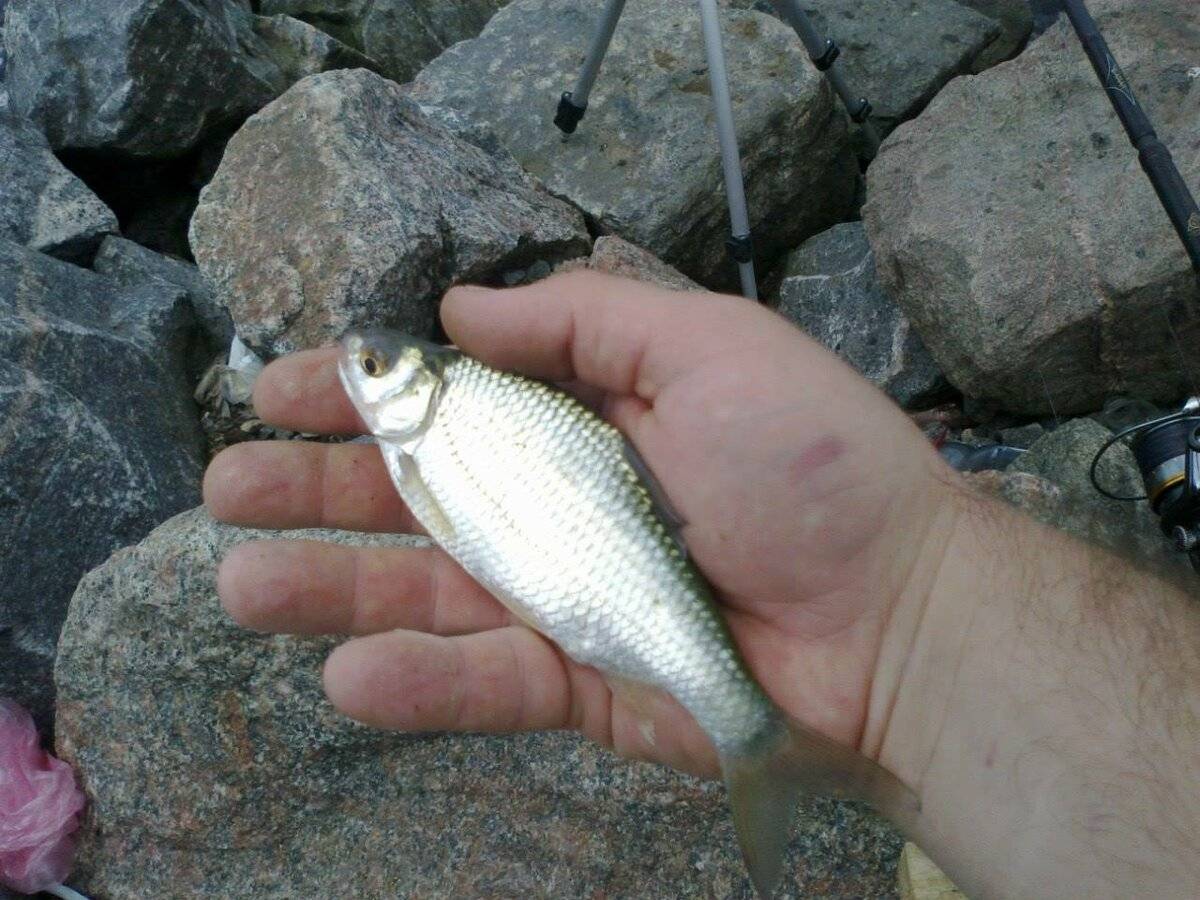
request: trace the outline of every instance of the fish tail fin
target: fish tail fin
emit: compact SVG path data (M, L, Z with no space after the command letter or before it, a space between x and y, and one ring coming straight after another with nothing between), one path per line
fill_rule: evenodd
M857 752L800 723L778 718L771 727L742 752L722 754L721 764L728 791L736 832L752 881L760 898L769 900L781 879L793 816L802 795L809 794L867 802L902 827L911 826L920 810L918 797L887 770Z

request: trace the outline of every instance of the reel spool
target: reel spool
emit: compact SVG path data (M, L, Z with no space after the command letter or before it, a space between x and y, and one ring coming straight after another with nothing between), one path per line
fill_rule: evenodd
M1153 512L1158 515L1163 533L1172 538L1178 551L1188 553L1194 568L1200 573L1200 398L1190 398L1178 412L1123 429L1107 441L1094 456L1090 469L1090 480L1098 492L1111 499L1124 502L1148 501ZM1110 448L1126 438L1132 438L1130 446L1142 477L1145 493L1137 496L1124 496L1109 491L1098 480L1098 466Z

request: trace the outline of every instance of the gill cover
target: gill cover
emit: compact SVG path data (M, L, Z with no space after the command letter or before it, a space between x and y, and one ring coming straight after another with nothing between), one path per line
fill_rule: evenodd
M457 352L396 332L379 329L351 332L343 339L339 368L339 376L350 399L372 434L384 441L406 444L420 438L428 428L435 413L443 382L442 377L446 363Z

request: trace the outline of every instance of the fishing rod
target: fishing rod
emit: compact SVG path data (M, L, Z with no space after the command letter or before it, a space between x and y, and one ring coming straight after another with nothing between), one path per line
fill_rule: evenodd
M1141 163L1189 256L1198 278L1200 278L1200 209L1178 169L1167 147L1160 141L1148 116L1134 95L1131 84L1118 64L1083 0L1062 0L1062 5L1134 148L1138 150Z
M1188 554L1194 568L1200 573L1200 398L1189 398L1178 411L1128 427L1114 434L1093 457L1089 473L1093 486L1107 498L1124 502L1148 501L1164 533L1172 538L1176 550ZM1142 165L1189 256L1200 279L1200 210L1166 146L1162 143L1083 0L1062 0L1062 5ZM1146 492L1138 495L1119 494L1101 484L1098 471L1103 457L1114 446L1128 438Z

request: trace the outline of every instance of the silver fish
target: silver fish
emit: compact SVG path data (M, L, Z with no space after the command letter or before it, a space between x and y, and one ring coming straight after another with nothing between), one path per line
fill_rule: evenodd
M568 395L547 384L491 368L454 350L383 330L351 332L343 340L338 369L344 389L378 442L400 495L433 539L519 618L557 643L567 655L612 677L665 690L694 717L718 749L741 847L759 896L770 897L781 876L791 819L802 791L865 800L898 819L910 818L917 800L892 775L863 756L790 719L772 702L745 666L704 577L689 560L679 535L679 524L655 478L620 432Z

